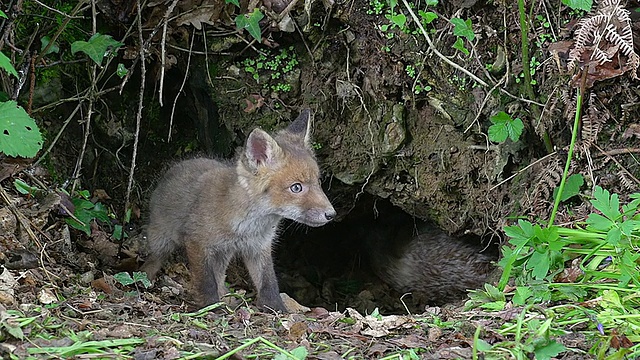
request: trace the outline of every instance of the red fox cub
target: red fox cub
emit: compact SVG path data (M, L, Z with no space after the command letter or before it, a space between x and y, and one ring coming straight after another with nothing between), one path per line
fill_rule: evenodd
M171 253L178 247L186 248L192 278L201 306L217 302L228 292L224 285L226 270L233 256L241 256L257 290L257 305L262 308L286 312L286 308L281 298L272 259L272 245L277 235L279 224L284 217L316 228L334 219L336 213L320 185L319 170L310 142L310 112L307 108L287 128L271 135L258 128L252 131L234 163L202 158L198 158L179 162L168 170L151 196L148 234L149 258L142 268L152 280Z

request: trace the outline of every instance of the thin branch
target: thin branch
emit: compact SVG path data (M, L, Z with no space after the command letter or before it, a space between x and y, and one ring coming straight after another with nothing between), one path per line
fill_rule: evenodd
M171 141L171 135L174 116L176 106L177 102L179 96L182 92L186 83L189 73L191 58L192 58L191 51L194 43L195 33L195 28L191 40L190 46L190 50L187 61L187 64L184 77L181 86L174 99L170 119L170 124L169 128L167 141Z
M169 20L168 21L169 16L173 11L178 1L179 0L173 0L165 13L163 20L163 27L161 43L161 60L159 92L159 103L162 108L163 104L163 92L166 62L166 40L168 24ZM139 10L139 17L141 17L141 14ZM142 47L142 40L141 45Z
M138 14L137 18L139 42L140 44L139 54L141 70L141 80L138 107L136 117L136 128L134 138L133 150L126 194L125 211L130 208L130 195L132 188L137 156L138 145L141 121L144 102L144 95L146 79L145 48L143 45L144 41L142 27L142 16L140 0L136 1Z
M402 0L407 10L410 14L414 21L421 31L425 38L429 46L434 53L444 61L448 64L457 69L465 73L475 81L485 87L489 85L488 84L468 70L452 61L437 50L437 49L433 44L428 34L422 25L421 21L419 19L415 14L411 8L407 0Z

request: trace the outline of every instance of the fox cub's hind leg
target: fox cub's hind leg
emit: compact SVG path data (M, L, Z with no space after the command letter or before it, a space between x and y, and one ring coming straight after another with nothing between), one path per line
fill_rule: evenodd
M147 274L148 279L155 280L158 272L174 250L175 247L173 239L167 238L167 234L164 234L153 226L150 226L147 234L148 239L147 243L149 255L148 258L143 265L140 270Z
M274 310L286 313L287 311L280 295L272 258L272 254L271 243L261 248L255 248L245 249L242 255L246 267L249 272L253 282L257 290L257 305L261 308L267 310Z

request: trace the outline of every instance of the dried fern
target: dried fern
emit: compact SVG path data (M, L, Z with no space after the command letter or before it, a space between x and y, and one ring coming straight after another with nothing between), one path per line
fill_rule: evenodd
M597 94L591 93L588 102L589 105L588 110L582 115L582 122L581 137L584 143L584 146L588 148L592 144L596 143L597 141L598 134L610 117L609 113L606 109L602 110L596 105L597 101Z
M633 49L633 39L629 11L622 7L619 0L604 0L600 4L594 15L588 18L582 19L578 24L578 29L575 34L574 48L569 52L568 67L570 71L579 65L585 65L594 68L619 59L619 74L631 70L631 76L637 80L636 70L640 64L640 58ZM626 63L619 57L626 56ZM601 76L608 79L609 74Z

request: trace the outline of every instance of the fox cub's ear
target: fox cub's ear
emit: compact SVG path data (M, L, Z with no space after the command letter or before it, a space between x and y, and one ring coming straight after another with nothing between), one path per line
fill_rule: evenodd
M311 136L311 113L310 109L304 109L296 119L287 127L287 131L293 134L303 137L304 144L309 147L311 143L310 134Z
M266 132L260 129L256 128L250 134L247 140L245 151L245 154L249 164L254 171L260 166L266 166L273 165L280 155L282 151L280 147L274 139Z

